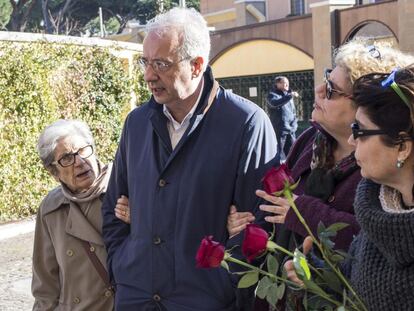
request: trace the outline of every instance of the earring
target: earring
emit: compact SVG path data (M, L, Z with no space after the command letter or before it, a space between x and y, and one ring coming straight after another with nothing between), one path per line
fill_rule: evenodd
M397 167L398 168L402 168L404 164L404 160L397 160L396 168Z

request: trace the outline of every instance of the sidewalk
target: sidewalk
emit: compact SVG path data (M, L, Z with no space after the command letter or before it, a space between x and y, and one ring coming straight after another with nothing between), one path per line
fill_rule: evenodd
M23 311L32 309L33 301L30 288L31 284L31 264L33 248L33 239L34 235L35 219L34 218L0 225L0 293L0 311Z

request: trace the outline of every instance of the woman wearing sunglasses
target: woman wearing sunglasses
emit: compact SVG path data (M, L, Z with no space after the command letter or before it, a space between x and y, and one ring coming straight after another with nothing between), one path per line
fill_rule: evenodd
M355 82L353 92L357 110L349 143L355 150L355 156L363 177L358 187L354 206L357 221L361 227L360 233L354 240L350 249L350 257L345 264L344 269L357 293L364 301L369 310L412 310L414 303L414 253L413 249L414 233L414 169L414 66L399 70L395 70L390 74L370 74L362 77ZM295 273L292 262L288 261L285 266L291 279L300 283ZM311 247L307 244L306 249Z
M304 132L297 140L289 154L286 163L291 170L294 179L300 183L294 192L295 202L300 212L315 235L320 221L326 226L339 222L346 223L350 225L339 232L334 240L336 249L347 250L353 238L359 231L359 226L355 218L353 204L357 185L362 177L354 155L355 147L348 144L348 139L351 133L350 125L355 119L356 108L352 95L352 87L355 80L361 76L373 72L390 71L397 66L403 67L414 62L414 58L404 54L395 49L378 44L374 46L363 40L354 40L340 47L336 52L334 60L335 66L333 70L325 70L325 82L315 87L315 97L314 108L312 112L312 127ZM228 229L230 236L236 235L245 228L246 224L254 220L269 231L273 230L271 224L276 224L276 233L275 238L277 243L291 250L302 243L304 238L308 234L289 205L286 199L269 195L258 189L255 194L267 202L259 206L260 211L253 216L249 213L238 213L235 206L231 206L228 221ZM267 310L267 306L256 306L255 310Z
M113 293L106 270L106 252L101 234L102 218L101 212L102 198L106 191L112 165L105 165L98 160L94 151L95 146L91 131L85 123L77 120L58 120L46 128L39 138L37 148L41 160L45 168L60 185L48 193L41 205L37 216L34 242L32 292L35 299L33 310L95 310L100 311L113 310ZM128 200L124 197L119 200L115 210L117 217L129 224Z

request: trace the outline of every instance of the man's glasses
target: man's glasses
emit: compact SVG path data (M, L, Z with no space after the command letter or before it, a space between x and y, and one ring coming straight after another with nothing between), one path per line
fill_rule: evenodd
M332 69L325 69L324 73L325 91L326 97L329 101L332 97L333 93L335 93L341 96L342 96L350 98L353 96L340 90L335 89L332 82L329 78L330 74L332 71Z
M173 62L161 60L156 60L150 61L144 58L139 58L138 63L140 67L143 72L149 67L147 66L151 66L153 70L157 73L163 73L167 71L175 64L177 64L183 61L191 59L192 58L187 57L175 62Z
M57 163L61 166L63 167L67 167L72 165L75 163L75 159L76 155L78 155L83 159L85 159L89 157L93 154L94 150L92 145L87 145L87 146L80 148L77 152L64 154L59 160L52 162L52 164L56 165Z
M382 130L378 130L360 129L359 124L357 123L352 123L351 126L353 138L355 140L360 137L376 135L380 135L387 134Z

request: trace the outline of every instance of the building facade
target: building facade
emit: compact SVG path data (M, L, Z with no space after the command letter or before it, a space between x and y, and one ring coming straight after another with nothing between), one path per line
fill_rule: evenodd
M322 82L323 70L332 66L332 57L334 49L348 40L359 36L375 38L376 41L385 40L405 51L414 52L414 0L406 0L275 0L200 0L200 10L212 30L212 50L210 63L218 79L224 86L264 107L267 93L271 87L275 76L283 74L291 80L292 89L297 90L302 97L297 106L302 120L308 120L313 102L314 84Z

